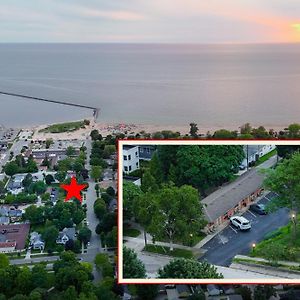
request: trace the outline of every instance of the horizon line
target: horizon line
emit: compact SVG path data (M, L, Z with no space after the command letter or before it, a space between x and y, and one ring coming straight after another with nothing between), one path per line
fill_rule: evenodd
M63 41L40 42L38 41L28 41L24 42L20 41L10 42L6 42L0 41L0 45L9 44L100 44L104 45L107 44L130 45L300 45L300 41L298 42L242 42L146 42L148 41L140 42L132 42L128 41L128 42L117 41L97 42Z

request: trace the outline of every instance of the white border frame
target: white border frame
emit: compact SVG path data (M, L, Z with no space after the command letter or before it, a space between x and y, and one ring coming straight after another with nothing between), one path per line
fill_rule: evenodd
M282 278L274 279L249 279L245 278L239 279L157 279L153 278L145 279L133 279L123 278L123 234L122 236L123 228L123 192L122 188L123 184L123 146L128 145L266 145L300 145L300 140L224 140L195 140L187 139L165 140L151 140L135 139L133 140L118 140L118 283L121 284L300 284L300 279L286 279Z

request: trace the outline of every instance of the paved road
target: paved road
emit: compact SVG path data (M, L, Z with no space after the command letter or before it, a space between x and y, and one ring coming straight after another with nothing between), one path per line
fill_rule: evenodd
M253 243L257 243L261 241L267 233L271 232L287 224L290 218L288 209L282 208L275 212L267 215L260 215L248 211L243 214L247 219L251 221L252 226L251 230L244 232L239 231L231 225L227 226L221 233L217 235L202 248L208 251L198 260L204 260L204 259L213 264L221 266L229 266L234 256L238 254L246 255L251 249ZM271 193L262 198L259 203L267 204L274 195Z
M20 154L23 147L24 146L28 146L29 142L28 141L20 140L18 141L14 141L12 146L6 153L5 157L2 158L4 159L0 159L0 172L2 168L9 160L10 156L10 152L12 152L14 153L14 157L19 154Z
M97 225L98 225L99 221L94 213L94 203L96 199L95 185L94 181L90 179L88 182L90 187L87 189L86 196L87 211L86 216L88 224L89 223L88 227L92 232L90 243L88 247L87 254L82 256L84 260L93 263L95 257L97 253L102 252L102 248L100 236L96 234L95 230ZM89 137L86 141L87 155L87 162L86 167L89 171L91 169L90 162L91 147L92 145L91 140ZM99 281L100 277L94 266L93 273L95 281Z

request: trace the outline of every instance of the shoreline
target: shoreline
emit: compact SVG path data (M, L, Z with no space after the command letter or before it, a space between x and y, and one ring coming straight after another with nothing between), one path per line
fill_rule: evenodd
M89 136L90 132L94 129L98 130L100 134L104 137L108 135L112 135L116 134L121 133L128 135L135 135L144 132L152 134L156 132L167 130L166 131L180 132L181 135L189 134L190 126L189 124L183 125L169 125L147 124L125 123L116 123L102 122L96 123L93 119L89 118L90 122L91 123L84 128L85 129L81 128L75 131L70 132L56 133L51 133L39 132L39 130L54 124L61 124L59 123L47 124L43 124L31 126L24 128L17 128L26 131L34 131L33 138L37 140L56 139L66 140L73 139L85 139ZM223 126L218 125L212 126L205 126L198 123L198 129L199 134L205 134L208 132L212 133L217 130L224 129L231 131L239 130L242 125L237 126L233 125ZM268 130L272 129L277 132L283 130L289 125L273 125L251 125L251 126L256 128L260 126L264 126ZM73 121L79 121L78 119ZM67 122L73 122L72 120Z

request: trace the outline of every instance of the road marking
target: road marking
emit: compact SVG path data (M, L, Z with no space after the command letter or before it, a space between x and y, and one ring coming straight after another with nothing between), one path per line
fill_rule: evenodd
M237 234L238 233L236 229L235 229L230 225L228 226Z
M222 238L222 237L218 232L218 236L223 245L226 243Z
M256 218L257 217L254 213L249 210L247 212L251 214Z
M267 201L271 201L273 199L269 199L266 195L264 198L266 198Z

